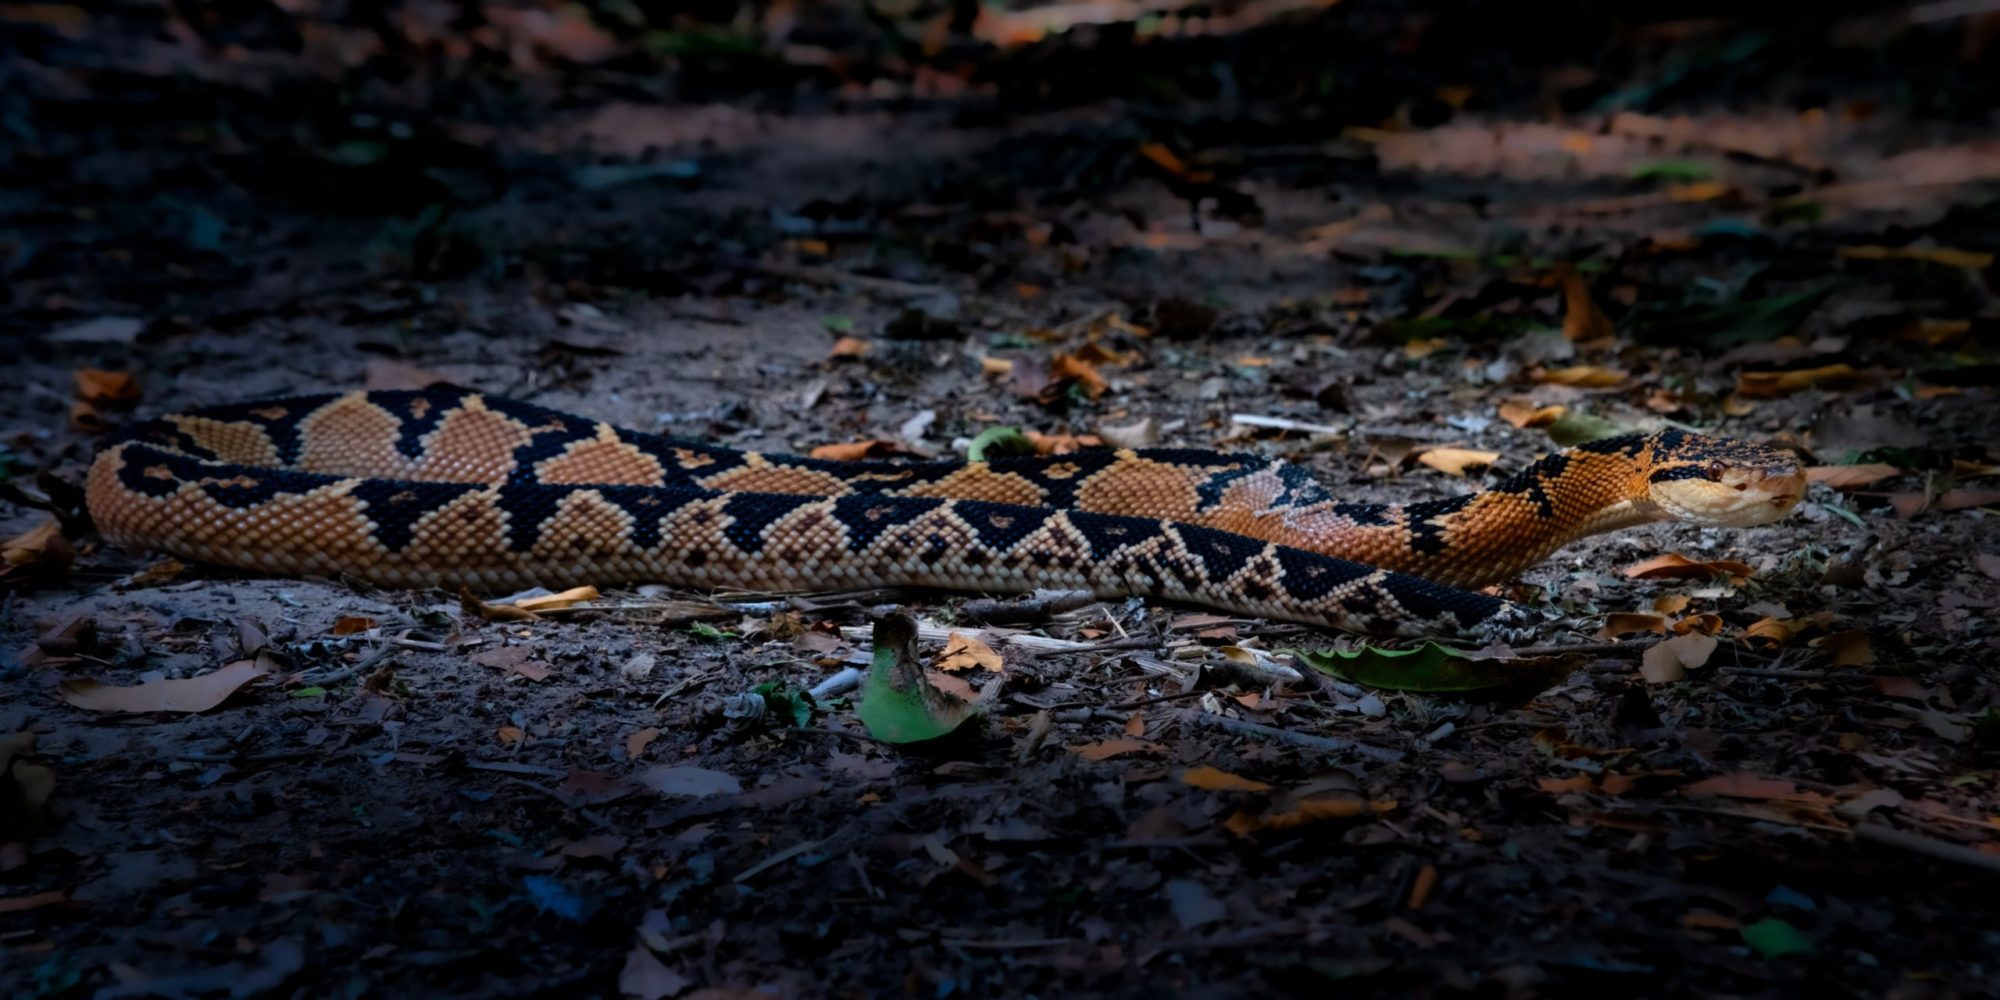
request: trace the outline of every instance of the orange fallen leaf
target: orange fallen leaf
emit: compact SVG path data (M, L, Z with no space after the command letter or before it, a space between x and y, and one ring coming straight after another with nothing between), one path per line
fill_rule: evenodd
M1300 800L1292 808L1255 817L1240 812L1232 816L1225 826L1241 836L1259 830L1276 830L1293 828L1321 821L1379 815L1393 811L1397 803L1393 800L1372 801L1358 798L1323 796Z
M1121 352L1112 350L1099 343L1093 341L1084 344L1073 353L1074 358L1087 364L1098 365L1129 365L1140 359L1137 351ZM1244 362L1239 358L1239 364Z
M1048 369L1052 387L1073 382L1081 386L1086 394L1093 399L1102 396L1108 389L1108 383L1094 364L1072 354L1057 354L1051 359ZM1046 388L1041 394L1046 402L1054 398ZM1059 389L1054 395L1060 395Z
M1663 595L1654 600L1652 606L1654 611L1666 614L1676 614L1685 610L1692 602L1692 598L1686 595Z
M499 727L496 734L497 741L503 746L511 746L521 743L526 735L520 727L508 725Z
M1835 489L1854 489L1866 486L1901 474L1901 470L1892 465L1876 463L1872 464L1837 466L1815 466L1804 469L1808 482L1823 483Z
M987 644L975 637L962 633L953 632L949 637L946 646L935 665L940 670L955 671L978 667L991 672L1003 671L1003 658Z
M871 347L870 342L862 338L851 336L842 336L837 339L829 353L829 359L837 360L856 359L863 357L869 353Z
M628 759L637 760L649 745L660 737L662 731L655 727L649 726L636 731L627 737L625 744Z
M1848 629L1812 640L1808 645L1826 650L1830 653L1829 665L1836 667L1866 666L1875 663L1871 634L1866 630Z
M1747 627L1745 631L1745 641L1754 646L1766 649L1776 648L1785 645L1796 635L1800 623L1795 620L1783 620L1771 617L1766 617Z
M1839 247L1838 253L1842 258L1866 260L1883 260L1896 259L1929 262L1949 267L1982 270L1994 263L1995 255L1987 252L1971 251L1945 247L1894 247L1873 245Z
M1127 720L1124 726L1125 735L1136 739L1145 736L1146 722L1143 712L1139 710L1134 710Z
M1003 377L1012 372L1014 367L1014 362L1008 359L982 355L981 362L982 375L990 377Z
M822 445L814 448L809 453L811 458L841 461L854 461L883 458L910 453L901 442L883 439L872 439L863 441Z
M1690 633L1665 640L1650 647L1643 652L1640 671L1642 678L1649 683L1669 683L1683 679L1687 671L1704 666L1719 646L1718 639L1699 633Z
M513 602L513 606L532 612L538 612L567 609L577 604L597 599L601 595L595 587L587 585L569 589L559 593L521 599Z
M28 895L0 898L0 913L20 912L48 906L67 903L69 899L65 890L52 890Z
M1593 787L1592 779L1588 775L1579 774L1562 778L1546 777L1537 780L1537 789L1544 793L1554 795L1591 791Z
M1450 346L1453 342L1446 338L1423 338L1419 337L1411 339L1404 344L1403 351L1405 357L1411 360L1419 360L1429 356Z
M1747 398L1777 398L1812 388L1842 389L1859 387L1871 380L1867 374L1849 364L1839 363L1808 369L1767 372L1741 372L1738 376L1736 395Z
M345 616L336 621L331 630L331 634L337 636L345 636L364 632L378 627L378 622L372 618L360 616Z
M1542 372L1537 379L1542 382L1588 388L1608 388L1622 385L1627 379L1626 373L1599 366L1587 365L1576 365Z
M965 680L957 676L934 670L926 670L925 678L932 688L967 702L976 701L979 693Z
M497 622L539 621L540 617L533 612L513 605L489 603L474 597L468 589L460 588L460 606L463 613L471 615L485 621Z
M1667 630L1668 620L1664 614L1633 612L1616 612L1607 615L1604 626L1596 633L1599 639L1615 639L1624 635L1643 632L1664 634Z
M1455 448L1429 448L1417 455L1417 461L1425 465L1450 475L1462 477L1482 472L1500 458L1497 452Z
M1942 510L1953 510L1991 506L2000 503L2000 491L1988 490L1953 489L1942 494L1935 503L1936 508Z
M1130 753L1157 753L1166 749L1159 744L1128 738L1116 738L1082 745L1072 746L1070 750L1087 760L1100 761Z
M137 401L141 396L140 384L131 373L92 369L84 369L73 372L76 398L90 403L117 408L121 408Z
M1097 435L1089 434L1078 435L1068 434L1045 434L1032 430L1028 430L1023 433L1038 455L1056 455L1069 454L1085 448L1093 448L1102 446L1103 442Z
M1563 332L1568 341L1577 342L1608 340L1615 338L1615 327L1590 294L1588 283L1581 273L1565 263L1557 270L1563 286L1565 305Z
M18 535L0 542L0 578L34 574L57 574L67 569L74 561L75 551L70 542L61 534L59 523L51 518Z
M195 713L214 708L243 686L267 674L265 667L256 660L240 660L205 674L185 679L162 679L127 687L107 686L91 680L67 680L58 687L60 697L72 706L95 711L128 712L168 712Z
M1725 575L1733 579L1747 578L1754 575L1754 568L1744 563L1728 560L1696 561L1674 553L1669 553L1626 567L1623 571L1628 578L1649 580L1678 579L1708 580Z
M1435 866L1431 864L1425 864L1419 871L1413 882L1406 906L1408 910L1414 911L1422 908L1438 884L1438 875Z
M1821 801L1826 798L1815 793L1801 793L1792 780L1739 773L1713 776L1679 788L1680 794L1687 797L1712 797L1716 796L1756 800Z
M1516 427L1525 429L1538 428L1550 425L1567 412L1567 407L1562 405L1536 406L1532 401L1525 398L1516 397L1501 401L1497 411L1501 418Z
M1713 636L1720 633L1725 624L1720 615L1713 613L1702 613L1688 616L1674 623L1671 630L1677 635L1696 633Z
M384 358L369 359L364 368L364 388L370 390L418 390L450 381L445 375L430 369Z
M1268 791L1272 788L1270 784L1229 773L1208 765L1202 765L1183 772L1181 779L1184 784L1208 791L1227 791L1260 792Z

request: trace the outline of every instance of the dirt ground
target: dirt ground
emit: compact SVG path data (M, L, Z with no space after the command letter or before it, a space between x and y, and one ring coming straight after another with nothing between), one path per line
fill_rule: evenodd
M1354 990L1412 995L2000 996L2000 535L2000 332L1994 14L1920 18L1853 5L1815 20L1745 21L1726 9L1639 17L1552 8L1536 26L1494 4L1219 4L1205 20L1073 2L953 27L949 5L766 5L655 18L618 6L297 3L115 8L14 4L0 49L0 327L10 358L0 389L0 533L10 536L0 651L0 981L13 996L1226 996ZM876 440L878 452L951 457L987 428L1286 455L1345 499L1400 502L1471 492L1582 433L1679 426L1781 444L1817 470L1807 501L1785 522L1734 532L1662 524L1585 541L1501 590L1545 617L1533 644L1581 654L1549 688L1428 695L1335 679L1278 651L1410 646L1133 600L985 622L968 594L872 593L791 598L621 588L534 621L487 621L451 595L250 576L102 546L75 520L37 536L110 423L196 404L441 379L645 430L773 452ZM987 719L939 746L872 740L845 694L791 715L797 693L869 658L868 625L894 609L990 644L1005 666L952 674L990 698ZM244 660L269 671L205 711L95 711L76 692L206 675ZM1663 554L1743 566L1628 573ZM1043 35L1055 18L1096 11L1107 23ZM1271 652L1295 679L1238 665Z

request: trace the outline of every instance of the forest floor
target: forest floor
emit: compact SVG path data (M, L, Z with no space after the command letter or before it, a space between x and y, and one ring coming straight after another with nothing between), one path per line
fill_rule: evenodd
M2000 406L1999 147L1991 137L1992 16L1911 25L1892 14L1761 26L1711 20L1613 26L1584 11L1501 59L1485 41L1524 30L1476 4L1447 18L1378 3L1257 15L1179 35L1174 17L1043 37L994 13L956 46L918 46L928 28L806 21L780 28L587 23L575 7L491 8L471 27L415 3L351 24L293 3L212 25L168 12L28 4L1 84L0 329L12 358L0 387L0 534L9 535L0 651L0 979L15 996L1103 996L1371 990L1408 995L1993 995L2000 990ZM1467 493L1590 431L1678 426L1780 444L1815 469L1813 490L1789 520L1740 532L1656 525L1581 542L1502 590L1548 618L1536 641L1586 653L1546 689L1425 695L1330 678L1279 651L1361 647L1354 637L1146 602L1099 602L1002 626L973 620L966 595L869 593L786 600L619 588L533 621L487 620L452 595L230 573L37 530L116 421L214 402L441 379L644 430L772 452L872 442L871 453L952 457L984 429L1017 426L1058 447L1104 441L1260 451L1304 464L1340 498L1398 502ZM988 718L944 747L894 747L868 737L849 694L787 712L799 692L869 658L868 624L891 608L970 637L1002 662L938 675L987 697ZM153 692L244 660L265 669L200 712L95 710L91 682ZM727 710L756 688L774 709L746 719Z

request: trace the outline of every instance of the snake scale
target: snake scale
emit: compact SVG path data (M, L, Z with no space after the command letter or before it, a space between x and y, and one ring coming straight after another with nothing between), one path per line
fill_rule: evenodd
M1471 589L1504 580L1581 536L1670 517L1723 526L1761 523L1784 515L1804 492L1802 472L1788 451L1676 431L1609 439L1550 455L1480 493L1402 506L1338 502L1301 467L1258 456L1187 449L1110 450L975 463L838 462L736 451L637 432L531 404L447 387L280 398L201 408L135 423L109 439L90 468L85 499L106 540L257 573L340 576L391 587L468 587L481 590L640 582L777 591L913 585L998 593L1054 588L1153 597L1276 619L1376 634L1493 634L1517 622L1519 609Z

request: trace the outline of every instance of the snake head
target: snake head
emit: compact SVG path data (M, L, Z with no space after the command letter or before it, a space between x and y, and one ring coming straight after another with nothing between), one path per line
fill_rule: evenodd
M1787 515L1804 495L1807 484L1802 466L1791 452L1774 447L1736 440L1667 432L1655 439L1648 491L1653 502L1676 519L1707 526L1742 527L1773 522Z

